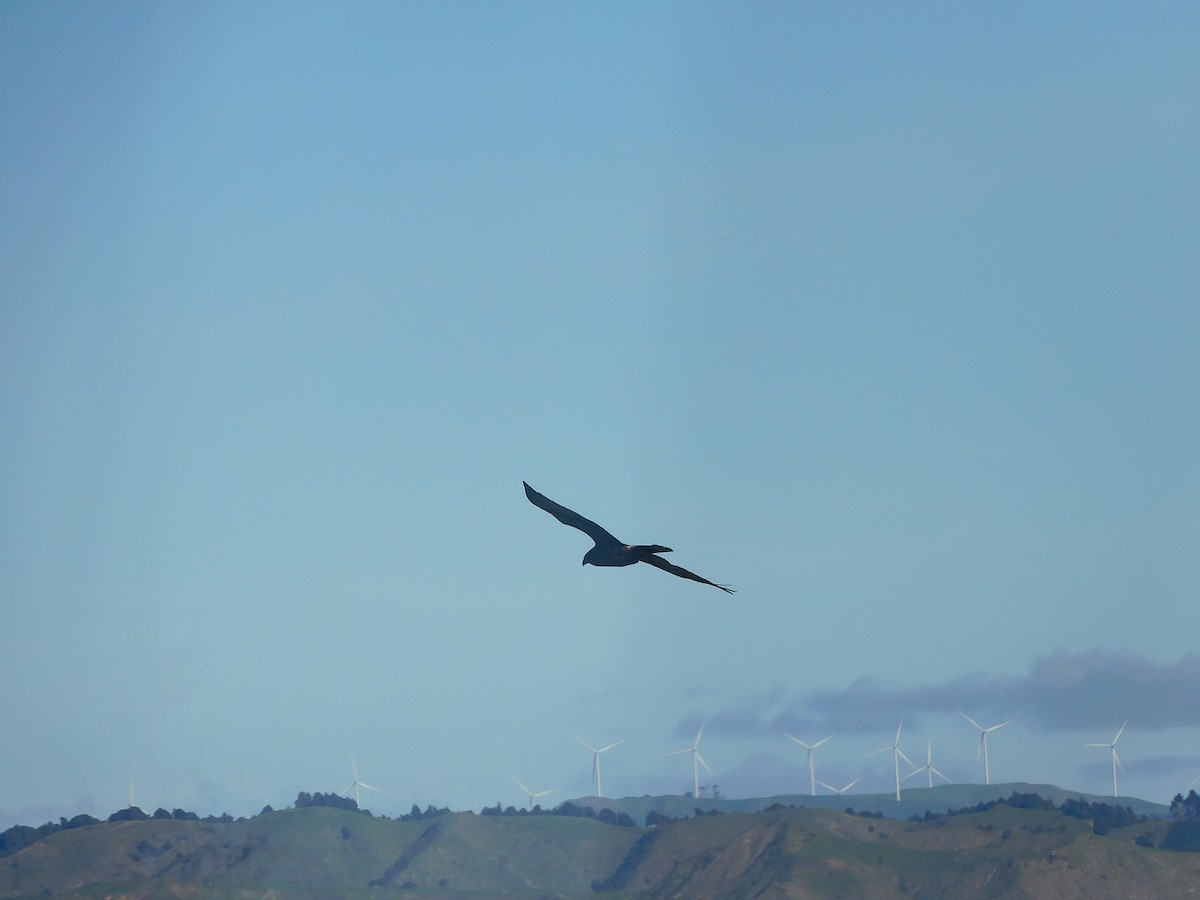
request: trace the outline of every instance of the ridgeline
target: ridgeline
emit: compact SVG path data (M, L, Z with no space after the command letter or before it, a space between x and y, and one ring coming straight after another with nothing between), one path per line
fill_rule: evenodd
M337 795L301 793L293 807L241 819L158 809L152 816L132 807L101 821L85 815L35 828L20 825L0 834L0 897L264 897L313 898L435 894L444 897L536 896L541 897L842 897L969 896L1055 898L1182 895L1200 882L1200 797L1193 791L1161 810L1160 819L1127 805L1068 795L1059 801L1035 792L1013 792L992 798L969 806L942 805L907 818L887 818L862 796L828 798L860 807L856 812L797 805L815 798L795 796L754 811L712 811L712 803L756 803L672 797L565 803L553 810L485 809L479 814L428 807L397 818L376 817ZM674 814L676 800L693 806L682 816ZM640 823L629 810L649 806ZM958 786L927 790L925 800Z

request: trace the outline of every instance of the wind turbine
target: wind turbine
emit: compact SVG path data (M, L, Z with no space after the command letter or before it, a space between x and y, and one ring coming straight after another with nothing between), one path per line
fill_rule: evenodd
M817 783L839 796L845 793L859 781L861 780L861 776L840 789L833 786L822 781L818 781Z
M807 753L807 760L810 779L810 795L815 796L815 789L816 783L814 769L813 751L833 737L829 736L811 745L785 732L785 736L806 749Z
M514 777L513 780L529 798L529 808L532 809L534 805L534 801L538 798L553 792L554 788L537 792L532 791Z
M379 789L360 781L358 777L356 765L354 758L352 756L352 768L354 780L342 793L347 793L350 789L354 788L356 806L361 808L360 793L360 788L364 788L379 793L383 793Z
M933 788L933 776L936 774L948 783L952 781L932 764L932 745L930 737L929 741L927 755L927 765L916 769L904 777L906 779L914 776L922 772L928 772L928 787Z
M891 751L894 755L895 780L896 798L898 802L901 798L900 793L899 761L902 757L911 766L915 765L911 761L899 747L899 742L902 729L903 721L901 718L895 739L892 745L880 749L871 753L867 754L868 756Z
M1123 767L1120 762L1115 748L1120 737L1128 724L1128 720L1126 720L1117 733L1111 743L1089 743L1084 746L1097 747L1106 747L1110 749L1111 755L1112 773L1113 795L1115 799L1118 795L1117 782L1117 771L1119 767L1123 773Z
M597 798L602 798L601 776L600 765L600 754L614 748L624 741L623 739L598 749L593 747L579 738L575 739L586 748L593 753L593 773L595 781Z
M712 775L712 770L700 754L698 749L703 731L706 723L702 723L695 739L691 747L671 752L667 756L688 753L692 754L693 768L693 799L699 799L698 765L702 765Z
M1010 724L1013 720L1009 720L1002 723L985 728L963 712L959 713L981 732L980 748L977 752L977 760L980 753L982 753L984 763L985 777L985 785L990 785L990 774L988 754L987 735L991 732Z

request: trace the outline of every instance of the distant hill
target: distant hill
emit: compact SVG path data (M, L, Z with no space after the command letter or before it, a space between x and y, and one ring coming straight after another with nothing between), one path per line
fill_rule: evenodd
M1095 898L1183 896L1200 882L1200 853L1156 849L1180 844L1173 830L1192 823L1141 820L1098 836L1088 818L1074 818L1056 810L997 805L982 811L913 822L826 809L779 806L756 812L699 815L646 828L613 825L592 816L449 813L401 821L333 807L294 808L230 822L159 818L104 822L56 831L0 859L0 897L153 898L318 898L435 895L445 898L509 896L579 898L601 895L617 898L838 897L985 896L1060 899L1065 895Z
M1170 807L1131 797L1115 798L1064 790L1055 786L1021 783L987 785L948 784L927 788L903 788L899 802L893 793L881 794L810 795L794 794L748 799L702 798L698 801L689 796L668 795L635 797L618 799L582 797L569 802L598 810L604 808L629 815L635 822L642 823L651 810L673 819L692 815L696 809L729 813L746 813L759 811L777 805L879 813L888 818L903 819L922 815L927 811L937 812L974 806L1010 796L1014 792L1023 794L1034 793L1059 805L1064 801L1082 798L1090 802L1099 802L1129 807L1139 816L1167 818Z

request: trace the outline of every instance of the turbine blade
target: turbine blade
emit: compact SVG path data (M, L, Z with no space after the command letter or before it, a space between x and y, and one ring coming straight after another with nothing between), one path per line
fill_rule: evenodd
M1002 723L995 725L991 726L985 730L989 732L994 731L1007 725L1012 723L1013 720L1009 720Z
M362 782L358 782L358 787L362 788L381 793L383 792L381 790L368 784Z
M1123 733L1128 724L1128 720L1126 720L1118 732L1112 743L1115 745Z
M594 753L599 752L593 747L586 742L581 739L577 737L576 740L582 745L590 751Z
M984 730L982 726L964 712L960 711L960 714L965 718L975 727L981 731Z
M705 726L706 726L707 722L706 721L701 724L697 734L696 738L692 747L693 750L699 746Z
M696 759L710 774L713 774L712 770L704 759L698 751L693 751Z
M622 739L610 744L606 746L595 752L600 753L605 752L615 747L624 742L624 739Z
M517 779L513 777L513 781L520 787L522 791L528 794L532 794L528 788L522 783Z
M819 747L826 742L831 739L834 735L830 735L812 745L811 749L815 749Z

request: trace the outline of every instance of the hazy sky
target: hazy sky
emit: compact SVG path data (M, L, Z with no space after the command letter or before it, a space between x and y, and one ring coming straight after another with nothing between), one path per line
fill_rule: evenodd
M132 778L139 806L243 815L349 785L352 755L377 813L523 803L513 776L554 802L590 793L591 755L576 742L625 742L604 756L606 794L683 793L692 783L684 748L707 720L702 750L723 795L758 796L806 789L803 751L783 736L836 737L817 752L818 778L886 792L893 774L886 747L904 716L904 748L959 781L982 781L977 732L960 715L1013 724L991 736L991 780L1044 782L1099 794L1111 789L1107 742L1123 723L1121 793L1164 802L1200 775L1200 11L1195 3L860 3L78 3L0 4L0 687L0 827L125 806ZM739 590L733 596L653 570L580 567L590 541L526 502L521 480L633 542L665 542L677 563Z

